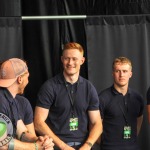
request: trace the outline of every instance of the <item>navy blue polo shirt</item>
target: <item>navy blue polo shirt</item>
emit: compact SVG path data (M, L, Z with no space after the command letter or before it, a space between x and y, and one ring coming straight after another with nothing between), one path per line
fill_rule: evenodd
M33 111L30 103L28 99L27 100L24 96L18 95L16 95L15 99L17 100L19 107L19 112L20 116L23 121L25 125L29 125L29 124L33 123Z
M138 150L137 137L137 118L141 116L143 114L144 106L144 101L142 97L142 96L132 89L129 88L127 94L124 96L120 93L115 90L113 86L111 87L106 89L99 94L100 106L100 110L103 121L103 131L101 144L102 148L102 150ZM123 130L126 123L123 113L124 112L128 122L129 126L131 126L131 139L123 139Z
M46 122L54 133L61 139L66 142L73 142L71 141L78 142L84 142L88 135L88 111L99 110L99 101L98 96L96 90L92 84L87 80L80 76L78 81L73 88L75 97L73 108L67 91L66 85L71 86L67 83L65 84L64 78L62 74L60 74L45 82L38 93L37 106L49 109L49 114L47 118ZM72 119L72 110L74 107L74 113L77 118L79 123L77 131L70 131L69 128L69 122L71 117Z
M0 103L1 101L0 108L0 113L2 113L9 117L12 122L13 126L14 134L14 138L15 136L17 124L17 122L20 118L18 106L18 102L14 99L8 90L4 88L0 88Z
M22 119L25 124L25 125L29 124L33 122L33 112L28 100L22 96L17 95L15 98L13 98L10 92L5 88L0 88L0 113L3 113L9 117L12 122L13 126L14 126L14 130L16 130L17 122L18 120Z
M147 98L147 105L150 105L150 86L147 91L147 96L146 94Z

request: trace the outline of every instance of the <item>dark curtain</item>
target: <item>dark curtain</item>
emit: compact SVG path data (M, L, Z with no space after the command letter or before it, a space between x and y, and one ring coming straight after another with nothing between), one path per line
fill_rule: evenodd
M6 16L4 17L9 16L13 17L16 16L21 16L21 0L0 0L0 16L2 17Z
M21 58L22 56L22 33L22 29L21 18L13 17L14 18L4 17L0 17L0 61L2 61L9 58L13 57L17 57Z
M113 81L112 80L112 63L113 59L117 57L122 56L128 57L132 61L133 67L133 75L130 81L130 87L135 89L143 95L146 101L146 91L150 84L150 42L149 44L150 38L150 16L118 16L96 17L89 17L86 22L87 26L86 34L87 40L88 62L88 70L89 80L93 82L98 92L98 93L102 90L112 85ZM147 125L148 125L146 112L144 112L144 120L140 134L139 138L139 142L142 150L150 150L149 136L150 138L150 131Z
M2 61L9 58L16 57L22 58L23 57L22 44L22 21L20 15L21 17L21 5L20 0L0 0L0 61Z

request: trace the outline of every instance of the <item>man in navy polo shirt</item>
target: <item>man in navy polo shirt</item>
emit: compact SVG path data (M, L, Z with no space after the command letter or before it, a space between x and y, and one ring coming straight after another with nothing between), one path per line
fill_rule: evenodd
M36 131L41 135L46 134L53 138L53 140L58 149L67 150L79 149L86 150L90 149L100 135L102 131L102 126L100 114L99 109L99 101L98 96L96 90L92 84L87 80L79 75L81 65L84 63L85 59L83 56L83 49L81 45L77 43L72 42L65 45L62 53L61 60L63 64L63 69L64 67L63 73L59 74L45 82L38 94L37 105L35 109L35 115L34 122ZM90 132L89 129L89 124L90 126Z
M144 101L141 95L134 90L128 87L129 83L129 80L132 76L132 66L131 62L128 58L124 57L119 57L114 60L112 68L112 73L114 80L114 84L110 87L106 89L99 94L100 105L100 109L102 117L103 123L103 133L101 137L101 150L139 150L138 144L137 141L137 136L140 130L143 118Z
M35 134L28 132L28 127L26 126L25 125L32 124L33 127L33 123L32 121L31 123L31 118L25 118L27 113L26 112L25 108L27 105L27 100L22 96L16 95L19 94L23 94L25 88L28 83L29 72L26 64L23 60L16 58L11 58L1 63L0 68L0 113L6 115L11 120L13 128L12 136L11 141L6 145L1 145L0 150L8 149L9 150L21 150L22 148L25 150L43 149L48 150L52 150L54 145L52 141L48 136L38 137ZM32 113L31 106L27 109L31 112L28 113ZM24 123L25 119L26 120L25 124ZM3 143L5 142L0 142Z

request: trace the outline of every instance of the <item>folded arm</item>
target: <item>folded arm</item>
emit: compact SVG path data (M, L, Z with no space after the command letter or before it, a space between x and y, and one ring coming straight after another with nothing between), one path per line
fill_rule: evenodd
M45 122L45 121L47 118L49 111L50 110L40 107L36 106L35 110L34 123L36 132L40 135L44 135L47 134L51 139L52 137L53 141L58 148L59 146L59 149L65 149L67 148L69 150L74 150L73 148L69 146L65 143L57 136L54 133Z

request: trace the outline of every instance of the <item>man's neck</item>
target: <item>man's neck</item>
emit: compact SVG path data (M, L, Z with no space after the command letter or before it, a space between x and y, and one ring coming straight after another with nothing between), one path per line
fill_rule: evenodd
M122 95L126 95L126 94L128 90L128 85L122 86L122 87L115 84L114 83L114 87L118 92L124 94Z
M14 99L16 96L17 92L15 87L11 86L7 88L9 92L10 92Z
M77 74L71 75L67 75L64 73L63 73L65 80L70 83L73 84L78 81L79 75Z

